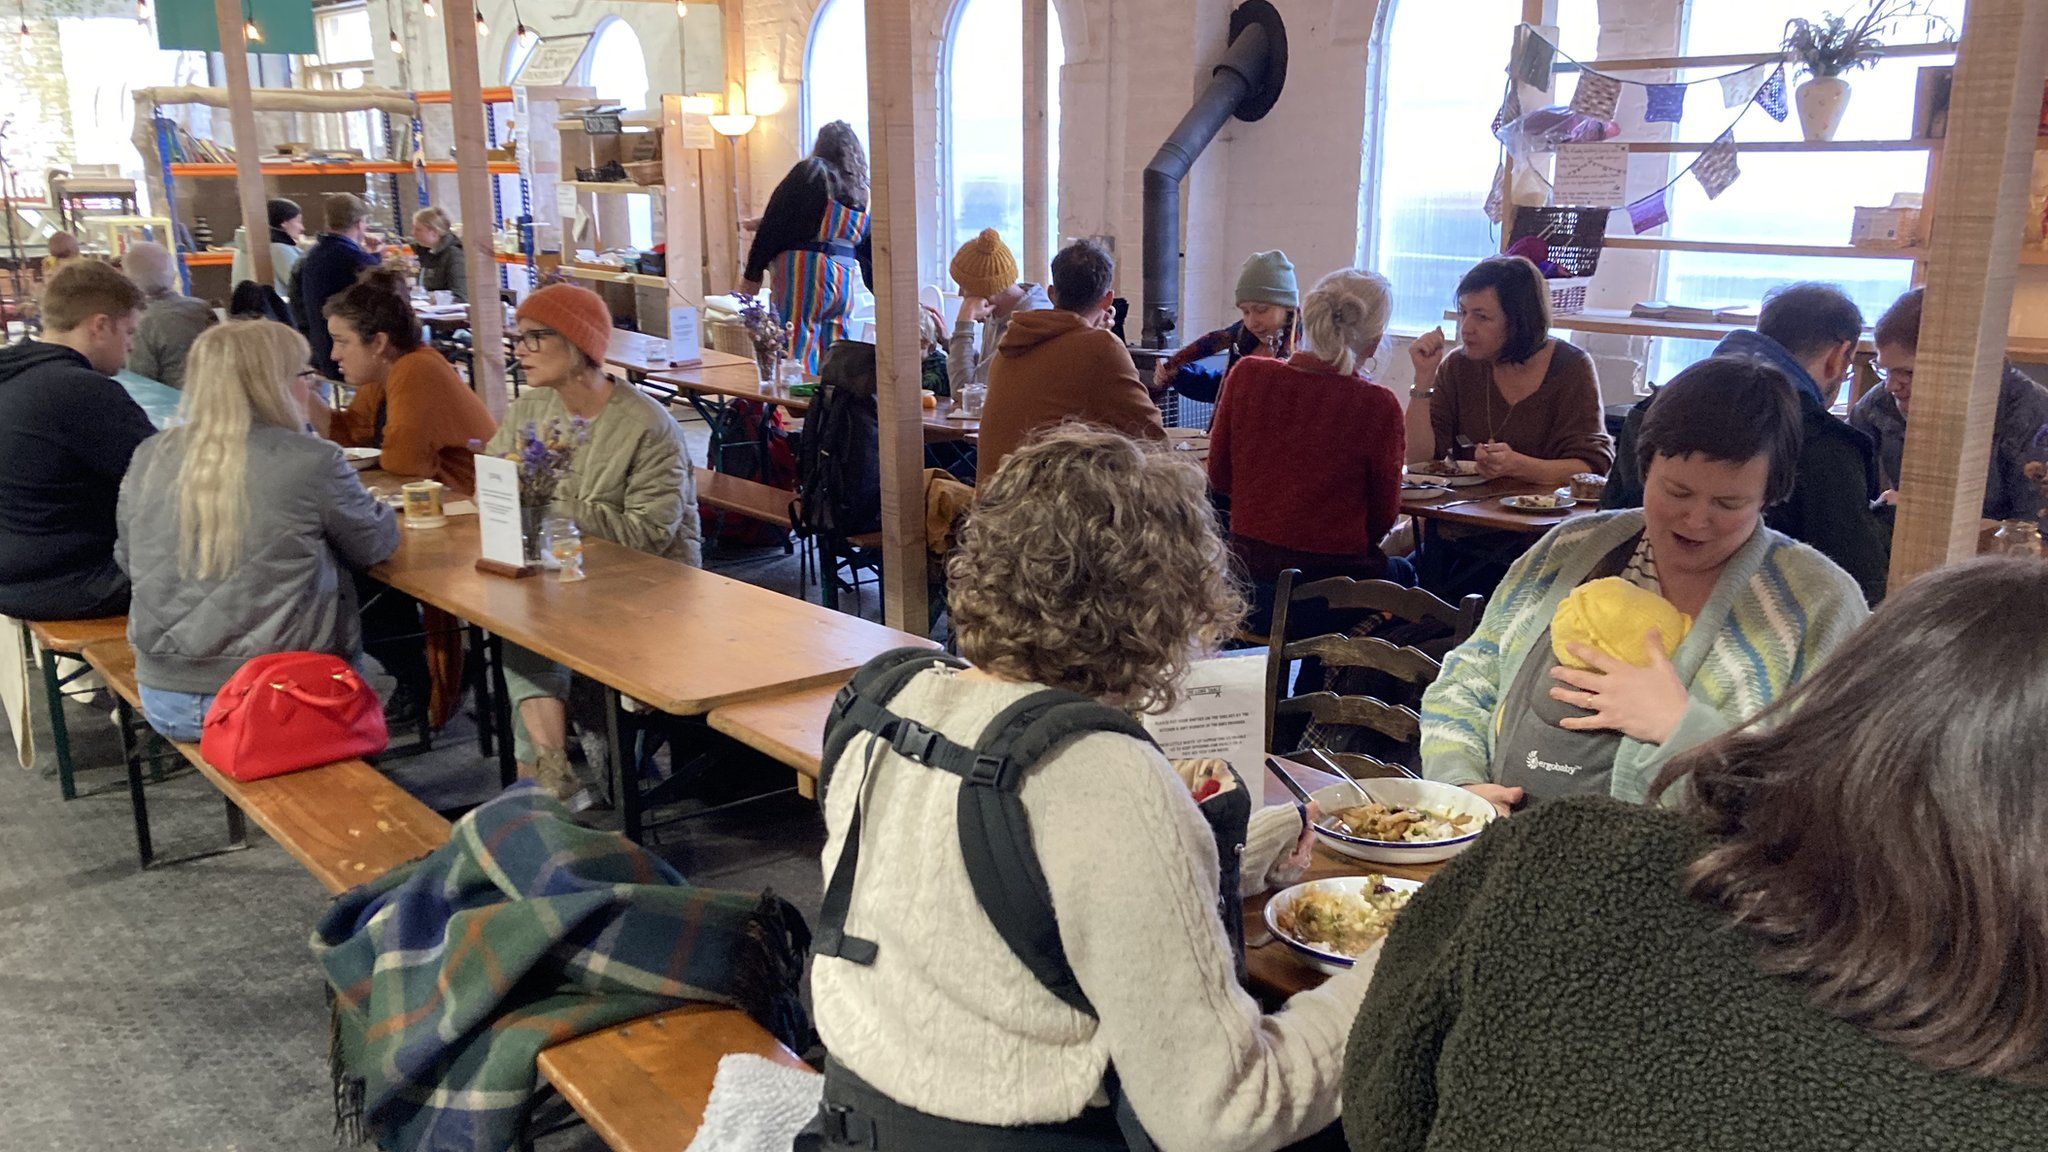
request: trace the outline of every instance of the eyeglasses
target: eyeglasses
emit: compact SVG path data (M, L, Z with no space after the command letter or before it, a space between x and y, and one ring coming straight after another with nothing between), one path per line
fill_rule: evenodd
M311 367L300 370L296 375L296 379L302 382L317 382L320 378L320 373Z
M1880 380L1886 384L1897 384L1910 387L1913 382L1915 373L1914 369L1877 369L1876 373Z
M547 338L561 335L557 330L546 328L535 328L515 333L515 342L529 352L538 352L542 350Z

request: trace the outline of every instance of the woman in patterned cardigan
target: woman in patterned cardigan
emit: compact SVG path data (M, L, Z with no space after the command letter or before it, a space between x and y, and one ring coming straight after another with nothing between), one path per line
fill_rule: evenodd
M1426 777L1470 788L1506 813L1521 802L1598 792L1640 803L1666 761L1762 710L1812 669L1868 615L1855 581L1821 554L1762 525L1763 510L1789 493L1800 446L1799 408L1784 375L1758 360L1717 357L1694 365L1672 381L1649 409L1637 447L1646 480L1644 508L1573 519L1553 530L1515 564L1489 604L1477 633L1447 656L1441 675L1423 698L1422 759ZM1570 654L1590 671L1564 665L1552 654L1551 623L1564 599L1584 582L1613 575L1658 594L1693 621L1685 637L1649 637L1647 667L1575 645Z

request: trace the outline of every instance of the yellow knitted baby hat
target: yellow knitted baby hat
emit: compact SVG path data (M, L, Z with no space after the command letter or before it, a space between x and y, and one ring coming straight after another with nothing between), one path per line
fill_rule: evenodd
M1580 643L1637 667L1647 666L1646 636L1653 629L1660 632L1666 657L1672 656L1692 625L1692 618L1676 609L1661 596L1616 576L1583 583L1569 594L1553 618L1551 634L1553 654L1559 664L1583 670L1592 670L1569 653L1569 644Z
M964 297L992 298L1018 282L1019 270L1015 257L994 228L982 230L978 236L961 246L951 261L949 271Z

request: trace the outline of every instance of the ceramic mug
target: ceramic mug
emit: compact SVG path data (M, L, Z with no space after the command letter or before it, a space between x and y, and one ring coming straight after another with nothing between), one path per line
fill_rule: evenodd
M407 526L420 529L445 526L446 518L443 507L443 486L439 481L427 480L406 482L402 487L404 518Z

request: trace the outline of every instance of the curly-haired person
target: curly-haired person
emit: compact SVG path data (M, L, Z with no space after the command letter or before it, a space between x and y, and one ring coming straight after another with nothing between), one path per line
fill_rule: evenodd
M1218 905L1217 843L1184 782L1158 748L1123 733L1091 732L1055 746L1025 777L1019 792L1066 956L1095 1016L1063 1003L1011 952L976 900L959 844L956 778L911 763L884 746L847 745L826 795L826 873L832 872L860 807L861 855L845 931L880 943L871 965L821 955L812 969L816 1020L836 1064L926 1124L944 1123L949 1147L1125 1148L1102 1094L1110 1070L1146 1132L1161 1149L1272 1149L1328 1130L1337 1113L1342 1044L1372 971L1374 957L1269 1015L1238 985ZM1010 705L1049 686L1136 711L1169 705L1187 666L1230 632L1242 614L1198 466L1103 429L1066 424L1014 451L982 490L948 571L958 649L972 668L932 667L911 678L890 700L889 710L968 746ZM1241 862L1244 891L1259 891L1298 874L1303 826L1295 808L1255 811Z

